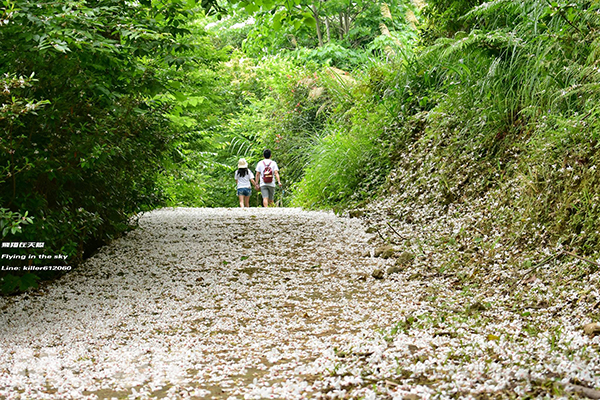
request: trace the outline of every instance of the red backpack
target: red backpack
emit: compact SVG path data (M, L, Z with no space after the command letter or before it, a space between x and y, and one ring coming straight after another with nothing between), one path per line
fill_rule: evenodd
M263 171L263 182L266 183L272 183L273 181L273 172L270 166L270 162L269 164L267 164L263 162L265 167Z

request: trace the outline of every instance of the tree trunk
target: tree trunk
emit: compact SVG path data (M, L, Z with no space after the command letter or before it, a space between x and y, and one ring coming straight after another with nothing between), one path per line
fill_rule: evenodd
M331 35L330 26L329 17L325 17L326 32L327 38L327 39L328 44L331 40Z
M345 35L347 35L349 34L350 26L349 13L344 13L345 25Z
M343 40L345 31L344 26L344 21L343 14L340 10L339 15L339 23L340 27L339 34L339 39L342 40Z
M318 10L314 4L312 6L312 12L316 22L316 29L318 38L319 46L320 47L324 46L323 45L323 39L322 35L320 22Z
M298 45L295 35L291 34L289 37L290 41L293 45L295 49L298 49Z

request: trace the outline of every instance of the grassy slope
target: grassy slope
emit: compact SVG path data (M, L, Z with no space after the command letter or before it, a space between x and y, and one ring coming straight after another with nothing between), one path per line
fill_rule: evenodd
M412 56L375 67L342 100L336 99L335 86L326 87L330 103L340 103L331 113L323 135L317 141L303 181L297 186L296 203L305 206L334 206L356 194L373 192L364 184L393 169L382 192L392 194L408 211L393 211L393 218L398 221L411 220L415 209L432 206L444 214L464 209L481 215L471 225L462 228L474 237L499 237L493 241L535 258L543 249L566 250L593 257L599 247L600 173L597 169L600 141L598 95L598 64L600 60L597 44L600 39L599 5L581 1L575 6L551 6L542 1L523 4L497 0L476 8L466 17L473 19L471 32L458 32L453 39L442 39Z
M572 11L568 5L552 7L542 1L525 4L499 1L484 4L472 14L485 29L457 34L454 39L441 40L412 59L382 71L372 71L367 84L376 105L383 105L395 118L384 127L374 124L378 137L390 145L393 168L381 190L349 214L361 216L376 235L374 246L392 244L397 268L384 274L383 279L423 282L425 294L417 300L432 312L408 316L388 333L390 341L402 341L413 327L437 329L443 333L467 331L487 337L486 343L500 342L503 349L513 348L526 357L489 358L490 369L499 368L509 375L511 362L530 369L529 384L522 394L510 387L492 388L479 395L497 398L560 396L568 383L596 388L595 373L565 369L550 360L567 359L574 363L598 358L598 338L586 338L581 328L584 324L600 321L600 201L598 77L598 6L581 0ZM454 349L461 357L446 360L449 364L467 362L472 344L466 337ZM529 345L540 338L547 338L547 346L538 355ZM390 373L388 379L405 382L404 376ZM424 377L436 376L434 367ZM364 362L365 372L374 366ZM437 384L430 382L422 384L434 388Z
M600 188L597 93L596 12L588 3L578 16L582 24L572 26L558 14L535 20L531 15L543 13L533 7L512 10L520 19L516 26L499 28L486 33L476 31L463 37L439 43L405 65L402 71L371 86L396 90L395 98L413 107L411 112L399 114L397 128L388 140L394 144L394 167L380 193L353 215L361 215L378 235L378 242L391 244L395 248L401 278L433 282L431 298L424 299L442 316L446 302L463 304L468 312L472 304L513 321L520 328L506 332L509 337L520 330L531 336L556 332L580 330L585 323L600 321L600 260L599 247ZM544 32L528 36L524 31L536 21L547 26ZM572 351L569 342L547 350L558 353ZM483 329L476 320L469 320L475 330ZM426 98L434 103L429 106L421 100ZM385 279L395 279L396 274L387 274Z

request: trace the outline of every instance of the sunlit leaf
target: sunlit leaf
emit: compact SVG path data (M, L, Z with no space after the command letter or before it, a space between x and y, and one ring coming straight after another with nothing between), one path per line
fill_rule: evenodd
M249 4L244 7L247 13L252 14L260 10L260 7L255 4L251 3L252 4Z

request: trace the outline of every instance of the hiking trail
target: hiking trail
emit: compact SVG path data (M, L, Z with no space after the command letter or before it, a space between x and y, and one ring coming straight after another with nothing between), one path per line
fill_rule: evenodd
M341 218L329 213L280 208L220 209L177 208L157 210L140 216L139 228L106 246L76 270L35 292L0 300L0 399L171 398L183 399L422 398L480 392L527 391L532 380L530 368L506 354L524 346L501 343L501 332L491 338L489 331L463 325L418 329L414 316L430 315L436 304L425 300L432 294L430 282L398 274L379 280L370 276L375 268L385 270L394 264L394 258L373 257L372 234L367 234L361 220ZM585 368L599 368L592 356ZM498 332L502 321L492 331Z

